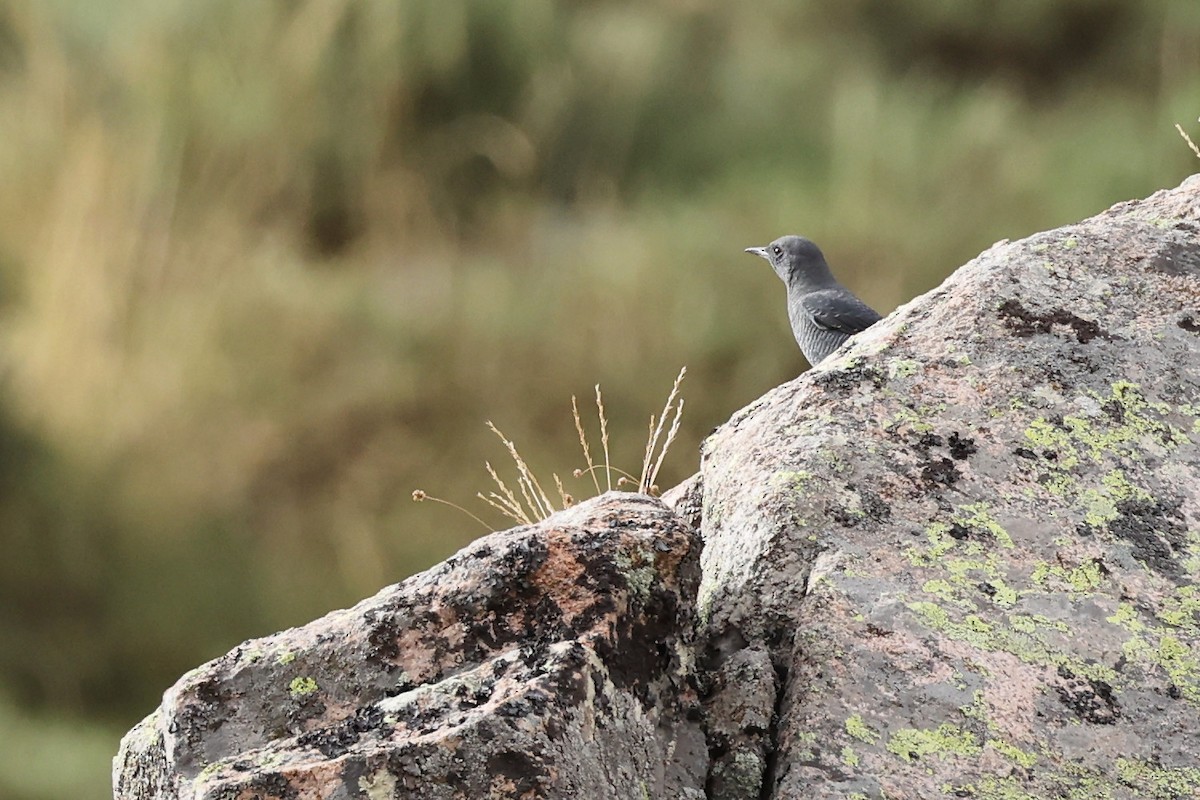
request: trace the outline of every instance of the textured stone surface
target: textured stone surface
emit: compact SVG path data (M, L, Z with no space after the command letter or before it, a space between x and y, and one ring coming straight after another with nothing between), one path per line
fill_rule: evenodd
M1200 798L1200 193L1200 177L1177 189L1121 205L1085 222L993 248L799 378L737 413L705 443L700 473L658 501L635 495L605 495L540 524L488 536L437 567L307 626L247 644L184 677L124 740L114 768L118 798L721 798L973 798L980 800Z
M941 288L910 303L819 367L741 411L706 442L702 464L704 576L699 602L714 665L740 657L746 647L766 647L783 678L765 797L1200 798L1200 400L1200 177L1177 189L1116 207L1090 220L1013 243L1001 242L955 273Z
M703 797L707 756L692 679L692 604L698 580L698 544L692 531L656 500L612 493L582 504L542 524L487 536L445 562L347 610L338 611L301 628L253 641L183 677L165 696L163 706L126 736L115 764L116 798L539 798Z

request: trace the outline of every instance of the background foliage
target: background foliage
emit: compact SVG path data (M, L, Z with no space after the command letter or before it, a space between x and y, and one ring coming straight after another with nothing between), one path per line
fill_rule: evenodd
M1179 181L1197 166L1171 124L1196 132L1200 101L1200 6L1192 0L1033 0L792 2L476 0L0 0L0 695L0 796L104 798L115 742L183 671L249 637L307 621L439 560L483 530L445 508L410 503L414 487L463 502L488 485L481 461L506 459L482 422L492 418L541 472L579 467L569 402L603 383L618 464L637 468L649 413L658 409L680 364L688 364L684 429L663 472L664 489L695 469L698 441L732 412L804 367L788 332L779 282L741 249L795 231L820 241L841 276L883 312L929 288L992 242L1063 224Z

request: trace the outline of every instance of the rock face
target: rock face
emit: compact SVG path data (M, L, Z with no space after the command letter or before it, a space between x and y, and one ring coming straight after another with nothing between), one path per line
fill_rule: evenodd
M114 768L117 798L836 798L1200 798L1200 231L1199 177L1144 201L1125 203L1083 223L994 247L809 372L738 413L706 442L699 476L665 497L679 512L637 495L606 495L531 527L488 536L434 569L299 629L250 643L184 677L124 740Z
M783 798L1047 798L1200 797L1200 254L1200 176L1171 191L1119 207L1079 224L991 248L932 292L896 312L829 361L735 415L705 443L703 462L703 582L698 603L712 660L765 644L781 676L764 796Z
M115 764L116 798L519 798L703 797L707 755L693 680L693 604L698 582L699 540L663 504L644 497L609 494L556 516L552 523L489 535L440 565L343 611L335 612L306 626L247 643L184 677L166 694L162 707L126 735Z

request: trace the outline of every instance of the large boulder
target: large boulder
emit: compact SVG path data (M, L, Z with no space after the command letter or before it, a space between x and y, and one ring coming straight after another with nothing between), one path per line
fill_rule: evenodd
M1200 798L1200 241L1200 176L1141 202L1123 203L1092 219L1013 243L1001 242L955 273L940 288L906 305L821 366L740 411L705 443L702 467L703 582L698 602L712 667L748 650L768 649L779 676L775 723L762 776L768 797ZM755 763L758 744L750 741L742 762ZM724 753L713 769L737 761Z
M117 798L723 798L1190 798L1200 794L1200 178L1075 225L992 247L933 291L898 310L816 368L739 412L705 442L700 473L663 499L608 494L533 526L488 536L436 568L304 627L252 642L180 679L159 709L126 736L114 767Z
M115 764L116 798L205 798L227 800L322 798L560 798L703 797L707 755L693 679L693 603L697 587L699 546L695 534L657 500L611 493L557 515L552 521L487 536L431 570L300 628L252 641L184 676L165 696L162 707L125 736Z

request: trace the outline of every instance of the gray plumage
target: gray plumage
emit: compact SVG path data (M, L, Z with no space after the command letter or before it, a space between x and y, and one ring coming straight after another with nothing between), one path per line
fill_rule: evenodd
M812 241L799 236L783 236L765 247L747 248L745 252L757 255L767 260L787 287L788 314L794 336L807 360L813 365L820 363L849 338L869 327L880 319L880 315L860 300L834 278L822 252Z

